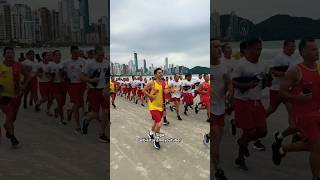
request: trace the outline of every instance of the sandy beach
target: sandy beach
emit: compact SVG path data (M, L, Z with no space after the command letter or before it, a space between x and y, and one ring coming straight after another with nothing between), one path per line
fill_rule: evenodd
M147 134L151 126L152 122L149 112L146 108L128 101L123 98L117 97L116 101L117 109L111 109L111 146L110 176L112 180L120 179L125 180L137 179L142 180L176 180L180 179L187 180L210 180L210 171L209 167L210 161L210 151L209 147L205 146L202 141L204 133L208 132L210 126L206 121L206 112L201 110L197 116L192 110L189 110L189 116L185 116L182 111L181 115L182 121L177 120L175 112L168 112L168 119L171 125L162 127L161 132L166 134L161 139L163 140L173 138L178 142L161 142L161 150L156 150L151 142L141 142L140 138L147 138Z
M15 124L16 128L16 136L21 143L21 148L12 150L10 141L5 138L4 131L2 128L2 137L0 147L0 179L21 180L21 179L44 180L105 180L107 177L107 162L109 162L107 154L108 144L99 142L97 138L99 131L99 124L93 121L89 128L89 134L86 136L74 133L74 121L66 125L59 125L56 119L46 116L44 110L40 113L36 113L33 108L25 109L21 108L17 120ZM0 123L3 124L3 115L2 113Z

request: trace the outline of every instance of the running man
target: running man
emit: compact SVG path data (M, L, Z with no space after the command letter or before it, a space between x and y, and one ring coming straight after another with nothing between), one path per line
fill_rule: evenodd
M71 46L70 50L71 54L71 59L66 60L62 62L62 65L67 76L66 81L68 82L67 89L70 99L71 104L72 102L72 110L67 111L68 119L70 122L72 118L72 114L74 114L74 119L76 124L75 133L80 134L81 132L81 128L79 114L79 110L83 103L84 86L82 81L81 80L82 72L84 63L82 59L79 58L79 48L76 46ZM98 73L100 72L95 72Z
M51 106L53 102L52 85L52 76L50 72L50 68L49 64L51 60L52 62L52 52L44 52L43 57L44 57L43 61L39 64L39 67L37 72L39 80L39 89L41 98L37 103L35 107L36 112L40 111L40 108L43 103L47 102L47 108L46 113L48 116L52 116L53 115L50 111Z
M213 172L215 172L215 178L217 179L226 180L226 177L224 175L224 171L219 167L220 157L220 146L223 134L225 115L225 104L226 94L232 97L233 89L230 77L227 68L225 64L220 61L221 53L221 48L220 41L216 39L212 39L210 44L212 61L210 61L211 66L210 69L210 73L213 79L212 85L212 91L209 91L212 101L208 104L210 104L210 135L205 133L203 143L205 144L209 144L211 136L211 148L212 154L210 158L213 163ZM228 93L224 92L226 88L228 91Z
M184 107L184 114L187 115L188 107L191 107L192 109L193 101L192 89L194 85L194 83L190 80L192 79L192 75L191 74L187 74L185 77L186 80L184 82L182 88L183 86L183 94L184 104L185 102Z
M281 145L281 141L273 142L272 148L273 154L272 159L275 165L280 165L281 159L289 152L309 151L310 153L309 159L313 178L312 180L318 180L320 177L320 114L319 110L320 106L320 77L316 62L320 58L316 41L312 38L307 37L302 39L299 45L299 52L303 59L303 63L297 65L289 69L280 85L280 92L286 100L291 103L291 107L289 111L296 124L297 129L302 133L304 139L298 142L286 145Z
M15 62L15 56L14 49L10 47L5 47L3 50L3 55L4 59L0 66L0 85L1 89L0 96L0 107L1 111L5 114L5 119L4 128L6 132L6 137L10 140L13 147L18 148L20 143L15 136L15 132L14 123L17 118L17 116L21 102L22 97L24 92L23 92L26 88L31 78L29 77L31 70L30 68L23 66L19 63ZM23 76L24 82L20 82ZM0 133L1 135L1 128Z
M155 80L152 81L148 83L144 89L142 90L145 95L149 98L148 105L152 118L154 122L149 133L149 137L153 140L154 144L153 144L155 148L159 150L160 148L160 129L162 125L162 119L164 110L165 96L168 92L167 87L165 81L162 80L163 76L163 70L160 68L156 68L154 71Z
M114 76L111 77L110 86L110 91L109 91L110 93L112 106L115 108L116 108L115 101L115 99L117 94L116 90L117 88L117 84L114 78Z
M139 80L137 84L137 94L139 99L136 100L136 105L138 102L140 98L141 104L141 106L145 107L143 106L145 106L144 103L144 97L145 97L142 91L142 90L145 86L146 84L143 79L141 75L139 78Z
M53 78L53 82L52 87L53 97L56 101L57 102L57 106L54 111L55 118L58 118L59 115L59 123L65 125L66 125L66 122L64 116L64 106L66 102L66 98L67 92L66 84L64 81L64 76L63 67L61 63L61 53L59 50L55 50L54 52L53 50L53 61L49 63L49 66L50 72Z
M245 60L240 61L238 65L233 72L233 83L235 90L235 118L236 124L238 128L242 129L242 136L238 139L239 151L238 156L235 163L240 169L247 171L248 168L245 162L245 157L249 157L248 145L251 141L255 141L266 136L267 132L266 113L261 101L262 97L262 89L266 87L264 87L265 78L267 70L266 68L259 60L262 49L262 41L258 39L255 39L247 41L247 47L245 55Z
M267 117L268 117L273 113L274 113L280 104L282 103L286 106L287 112L290 112L290 102L287 102L283 96L281 96L280 91L280 83L283 79L289 67L294 66L295 66L297 61L295 57L293 55L296 49L295 40L291 40L289 39L284 41L283 50L281 53L274 58L273 63L271 70L271 73L273 76L272 86L270 88L270 104L267 110ZM288 117L289 127L282 132L277 132L273 135L276 141L280 141L284 138L297 132L297 130L295 127L294 119L291 117L291 113L288 113Z
M174 76L174 80L169 84L169 87L171 91L171 100L174 104L175 110L177 115L177 119L180 120L182 120L179 113L179 109L182 88L182 84L179 80L179 74L177 74ZM171 105L170 106L171 111L173 111L173 109Z
M105 143L110 142L109 138L105 134L107 123L107 108L109 103L103 94L103 90L109 80L108 77L108 68L109 66L108 61L105 60L105 56L103 48L99 46L95 48L95 55L96 53L95 61L88 62L84 68L82 77L81 78L84 82L88 82L89 89L88 92L88 99L91 109L89 113L85 116L83 118L82 133L87 135L88 131L88 127L91 121L95 119L97 120L100 119L101 121L101 131L98 140ZM99 113L103 115L99 119ZM95 72L100 72L99 74Z
M36 104L38 100L38 93L37 95L38 89L38 80L36 75L38 63L34 60L35 56L35 54L33 50L29 50L26 54L26 61L25 59L22 63L22 65L32 69L31 70L30 75L31 79L25 91L24 96L24 108L27 108L27 101L29 93L30 93L29 106L32 106L34 102L34 104Z

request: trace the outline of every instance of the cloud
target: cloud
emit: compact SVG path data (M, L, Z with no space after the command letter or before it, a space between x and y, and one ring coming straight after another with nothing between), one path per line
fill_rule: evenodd
M152 64L159 66L164 64L165 57L169 57L169 63L184 65L188 67L192 67L198 65L209 66L209 45L210 17L209 0L203 0L199 1L193 0L137 0L133 1L129 0L111 1L111 60L122 63L126 63L133 58L133 51L138 53L139 64L142 64L143 58L147 59L148 66Z

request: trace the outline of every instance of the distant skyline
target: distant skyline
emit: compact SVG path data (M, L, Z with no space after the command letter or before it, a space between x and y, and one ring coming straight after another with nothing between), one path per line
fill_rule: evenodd
M138 52L139 66L140 68L144 59L146 59L148 68L152 63L155 66L164 66L166 56L169 60L169 64L182 65L188 67L193 67L199 65L209 67L209 61L210 57L209 52L210 20L210 15L209 0L196 1L194 0L147 0L113 0L111 3L110 21L111 31L111 61L125 64L134 59L133 53Z
M89 9L90 23L95 22L97 22L99 18L100 18L103 16L107 16L107 0L88 0L89 4ZM54 9L58 11L58 4L59 0L5 0L9 3L13 5L14 4L25 4L29 5L32 9L36 9L42 7L47 7L50 9ZM77 8L78 8L77 3L75 3L76 7ZM77 1L79 0L75 0L75 2Z
M243 0L239 1L231 0L215 0L211 2L211 9L215 9L221 14L228 14L232 11L235 11L238 16L249 19L256 24L268 18L277 14L286 14L291 16L302 17L308 17L314 19L320 19L320 13L319 9L320 5L320 0L310 0L306 1L296 0L266 0L262 1L252 0ZM250 4L250 6L247 5Z

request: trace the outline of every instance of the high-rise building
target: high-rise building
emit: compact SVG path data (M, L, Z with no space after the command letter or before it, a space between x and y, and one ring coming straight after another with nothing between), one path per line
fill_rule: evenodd
M52 10L52 21L51 19L52 25L52 37L54 41L58 40L58 39L60 36L60 26L58 25L60 24L59 20L60 22L59 18L60 20L59 16L59 12L58 12L54 10Z
M164 70L167 70L168 68L168 57L166 57L165 60L165 66Z
M40 14L38 10L33 10L31 16L32 14L32 38L35 43L40 42L41 40L40 22Z
M147 71L146 60L144 58L143 63L143 73L146 73Z
M135 51L134 56L134 61L135 67L135 71L138 71L138 61L137 54Z
M98 43L105 44L107 43L107 29L106 31L107 25L107 18L108 17L104 16L99 19L98 20L98 28L99 38L100 42Z
M128 64L128 69L130 75L132 73L135 72L135 68L134 65L133 60L130 60Z
M221 32L220 28L221 30L220 21L220 15L215 9L211 17L211 27L214 27L212 28L211 29L211 37L216 38L221 36Z
M82 26L81 28L86 34L89 30L89 7L88 0L79 0L80 12L81 21L80 19Z
M79 43L80 43L82 39L81 38L80 21L80 10L78 9L74 9L72 15L73 13L72 18L72 24L71 28L72 38L72 42Z
M31 19L32 21L31 9L30 7L24 4L14 4L16 5L12 6L11 13L11 32L12 40L16 42L29 43L33 42L32 41L32 24Z
M60 26L62 38L63 41L71 41L72 39L71 31L73 24L74 26L73 19L74 21L73 17L75 9L74 0L61 0L58 5L59 10L60 22Z
M12 38L11 37L11 8L9 4L5 1L0 1L0 42L10 42Z
M52 39L52 29L51 14L48 8L44 7L40 7L42 8L39 8L40 19L40 23L41 37L43 42L50 42Z

